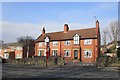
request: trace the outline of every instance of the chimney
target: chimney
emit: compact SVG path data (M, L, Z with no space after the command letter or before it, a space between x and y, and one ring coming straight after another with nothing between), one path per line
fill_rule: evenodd
M45 33L45 28L43 27L42 31L42 35L46 34Z
M64 32L70 31L69 30L68 24L65 24L64 27Z
M96 24L96 33L98 36L99 30L99 21L97 19Z

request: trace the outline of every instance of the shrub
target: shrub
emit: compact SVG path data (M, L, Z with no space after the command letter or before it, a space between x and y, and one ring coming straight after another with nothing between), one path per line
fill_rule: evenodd
M32 65L40 65L45 66L46 62L46 58L44 57L36 57L34 58L30 58L16 59L7 59L6 62L10 64L19 64ZM64 65L65 61L64 62L63 58L56 56L58 57L49 57L48 60L48 64L49 66L60 65Z

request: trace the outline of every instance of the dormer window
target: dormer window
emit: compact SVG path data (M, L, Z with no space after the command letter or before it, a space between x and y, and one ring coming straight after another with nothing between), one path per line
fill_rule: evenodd
M74 45L79 45L79 39L80 41L79 36L78 34L75 34L74 38L73 36L74 41Z
M39 42L39 46L41 47L42 46L42 42Z
M44 41L45 41L45 47L47 42L48 43L50 41L49 37L46 37Z

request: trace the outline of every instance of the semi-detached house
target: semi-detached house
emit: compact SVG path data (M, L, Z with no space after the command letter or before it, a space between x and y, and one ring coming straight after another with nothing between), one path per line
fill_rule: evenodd
M42 34L36 39L35 46L35 56L46 56L46 48L45 43L46 45L45 40L46 38L49 39L49 56L58 56L62 57L67 61L73 60L73 61L75 60L83 62L96 62L98 55L99 57L100 51L100 34L99 25L99 21L97 20L95 24L96 24L95 27L91 28L82 29L74 30L69 30L69 28L68 24L65 24L64 27L64 31L63 31L48 33L45 32L45 28L42 29Z

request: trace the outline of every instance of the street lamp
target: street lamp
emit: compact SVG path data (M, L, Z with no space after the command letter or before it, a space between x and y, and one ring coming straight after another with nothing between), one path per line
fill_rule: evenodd
M46 52L46 68L47 66L48 57L49 51L49 38L47 37L46 36L45 40Z

